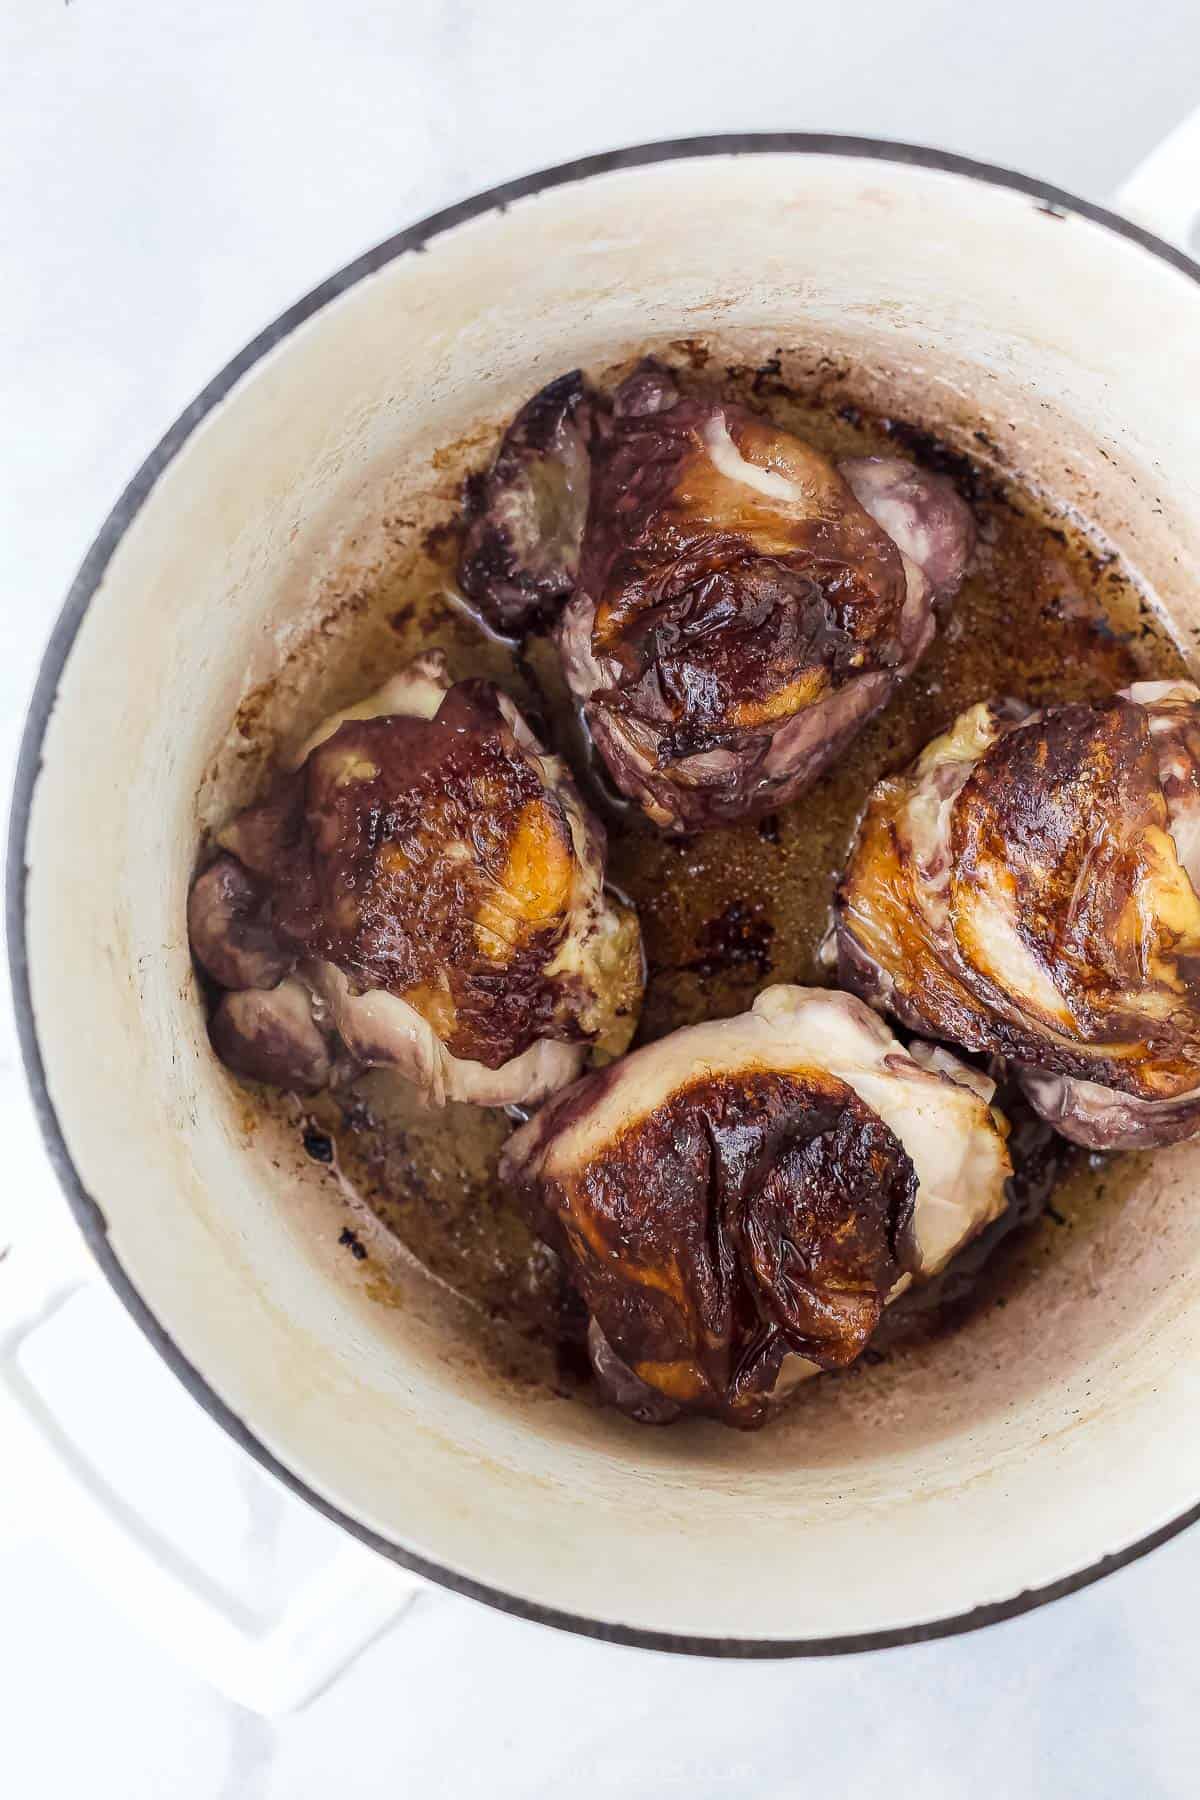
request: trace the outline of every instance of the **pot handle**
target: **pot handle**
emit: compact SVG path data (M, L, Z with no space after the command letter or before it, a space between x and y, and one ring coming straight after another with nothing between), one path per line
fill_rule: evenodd
M407 1608L423 1584L365 1547L348 1542L297 1589L278 1620L256 1630L231 1596L149 1525L107 1483L73 1441L22 1366L21 1348L92 1280L87 1273L41 1280L36 1258L12 1249L0 1261L0 1438L17 1493L29 1501L32 1522L155 1641L238 1704L267 1718L288 1713L312 1699Z
M1125 180L1112 198L1114 208L1183 250L1196 255L1198 247L1194 234L1200 221L1200 108L1183 119Z

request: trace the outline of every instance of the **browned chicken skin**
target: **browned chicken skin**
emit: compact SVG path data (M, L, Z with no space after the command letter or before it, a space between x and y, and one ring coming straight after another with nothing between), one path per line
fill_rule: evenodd
M851 1362L865 1345L900 1274L896 1243L911 1214L916 1178L898 1140L843 1084L812 1070L788 1076L739 1070L682 1087L638 1126L604 1147L572 1180L547 1180L541 1192L547 1236L569 1259L576 1286L609 1345L619 1344L640 1381L680 1407L713 1412L731 1422L757 1424L784 1357L791 1349L828 1368Z
M501 1171L562 1263L590 1315L588 1347L601 1388L613 1402L644 1422L666 1422L684 1412L703 1413L747 1429L762 1424L781 1380L850 1363L865 1347L889 1298L910 1280L938 1272L956 1250L1003 1210L1008 1169L1003 1122L990 1110L991 1084L941 1052L921 1063L855 998L822 990L766 989L747 1015L681 1030L557 1094L506 1146Z
M839 966L843 983L891 1011L911 1028L1010 1059L1034 1107L1065 1135L1094 1148L1145 1146L1174 1141L1200 1129L1200 863L1200 693L1188 683L1138 684L1104 705L1068 705L1033 714L1013 702L972 708L904 774L880 783L869 803L837 900Z
M798 794L826 768L915 665L934 636L934 604L952 598L965 572L974 537L969 510L945 481L901 459L856 459L840 467L769 420L718 400L682 397L666 369L645 362L617 389L609 412L597 398L587 402L578 373L551 385L516 417L490 473L475 486L461 573L464 588L494 624L528 625L562 607L558 628L565 672L612 778L658 825L677 833L768 812ZM579 447L590 425L590 481L585 482ZM578 525L577 555L565 548L573 520ZM578 504L587 488L586 527Z
M195 880L189 906L189 929L196 959L227 993L213 1017L217 1052L240 1073L309 1091L327 1082L334 1062L392 1064L435 1102L451 1097L493 1104L531 1102L577 1074L590 1044L618 1053L636 1025L642 967L636 920L604 895L604 832L584 808L562 762L544 753L509 700L486 681L448 682L440 653L416 661L373 699L326 722L261 804L236 817L220 836L226 852Z

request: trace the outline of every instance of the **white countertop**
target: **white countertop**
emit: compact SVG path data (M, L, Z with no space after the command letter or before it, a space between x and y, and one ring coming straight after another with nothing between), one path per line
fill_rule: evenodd
M0 24L0 216L7 253L0 289L0 375L7 456L0 491L0 763L5 785L40 647L76 565L123 483L192 394L262 325L325 274L413 218L507 177L622 143L721 130L820 128L929 142L1027 170L1099 200L1200 96L1200 11L1193 0L1013 0L989 9L950 0L859 0L855 6L769 0L738 12L713 0L610 0L586 10L559 0L264 0L10 0ZM308 1709L270 1724L222 1699L144 1637L28 1516L20 1471L0 1439L0 1793L27 1800L84 1792L98 1800L365 1800L413 1792L452 1796L647 1795L889 1795L910 1786L925 1800L1195 1795L1200 1738L1194 1593L1200 1583L1200 1531L1071 1599L977 1635L868 1657L741 1665L678 1659L561 1636L432 1590ZM44 1376L115 1450L123 1490L182 1536L209 1533L224 1573L278 1599L300 1567L327 1555L333 1531L263 1479L201 1415L104 1297L43 1346ZM0 1013L0 1246L60 1231L58 1203L23 1092L9 1018Z

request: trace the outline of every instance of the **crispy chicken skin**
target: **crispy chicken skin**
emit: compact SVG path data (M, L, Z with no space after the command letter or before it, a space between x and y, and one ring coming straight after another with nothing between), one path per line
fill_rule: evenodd
M500 1168L540 1233L557 1252L590 1315L588 1346L600 1384L613 1403L648 1423L697 1412L746 1429L762 1424L773 1394L803 1374L849 1364L868 1343L887 1301L912 1279L932 1275L1006 1206L1006 1126L990 1107L992 1084L942 1051L917 1061L863 1003L843 993L779 986L764 991L747 1014L680 1030L563 1090L508 1141Z
M564 670L613 781L665 830L682 833L769 812L801 792L830 764L921 658L935 633L935 606L954 597L974 543L970 512L946 481L898 458L859 458L838 466L764 417L718 400L683 397L666 369L646 361L617 389L609 409L572 374L543 391L516 417L492 469L472 491L461 577L464 588L494 624L528 624L557 613Z
M902 775L883 781L872 794L836 900L840 980L915 1030L1009 1058L1031 1102L1046 1120L1075 1142L1102 1149L1164 1144L1200 1131L1200 691L1187 682L1137 684L1101 705L1070 704L1033 713L1011 701L971 708Z
M604 832L584 808L562 761L546 755L508 698L486 681L449 682L440 652L419 658L377 694L324 722L261 804L240 815L219 835L223 854L195 880L189 904L189 927L196 960L226 993L214 1012L213 1040L221 1057L241 1074L308 1091L327 1083L335 1065L391 1064L436 1105L451 1097L487 1104L531 1103L578 1074L590 1045L618 1055L635 1027L641 984L640 938L634 916L604 894Z

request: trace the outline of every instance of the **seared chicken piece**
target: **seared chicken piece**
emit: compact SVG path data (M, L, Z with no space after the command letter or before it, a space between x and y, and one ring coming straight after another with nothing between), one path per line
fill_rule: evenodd
M449 682L441 652L420 657L376 694L323 722L262 803L237 816L218 838L225 853L196 879L189 904L189 927L196 960L227 992L214 1012L211 1035L222 1059L243 1075L309 1091L326 1084L336 1069L388 1064L416 1084L427 1102L532 1103L578 1075L589 1050L620 1055L635 1028L642 981L640 938L635 916L604 894L604 832L584 807L562 761L545 753L509 699L486 681Z
M813 1369L845 1366L864 1349L888 1300L915 1279L932 1275L1006 1206L1006 1124L989 1106L993 1084L943 1051L905 1051L876 1015L850 995L781 985L764 991L747 1014L678 1031L559 1093L507 1142L500 1169L544 1238L557 1251L590 1316L588 1349L608 1398L636 1417L658 1423L691 1411L749 1429L763 1423L771 1397Z
M1069 1139L1099 1149L1157 1145L1200 1131L1200 691L1188 682L1136 684L1102 705L1070 704L1034 713L1012 701L971 708L903 774L880 783L871 797L837 900L837 941L842 982L918 1031L1008 1058L1034 1108Z
M589 492L589 445L594 405L578 370L552 381L520 410L506 432L490 470L467 484L467 522L460 567L460 584L493 627L505 635L517 634L554 616L574 589Z
M609 408L574 371L541 391L515 418L489 471L469 484L460 583L488 621L504 632L557 622L565 673L614 782L665 829L680 832L769 812L806 788L882 706L924 653L935 632L935 606L948 602L961 584L975 536L970 511L946 481L899 458L855 458L838 467L791 434L738 406L682 397L668 370L647 360L619 387Z

